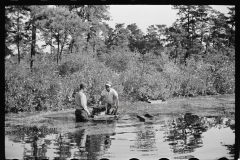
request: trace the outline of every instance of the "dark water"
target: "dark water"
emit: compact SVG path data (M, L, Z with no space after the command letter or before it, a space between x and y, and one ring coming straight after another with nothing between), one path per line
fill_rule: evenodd
M188 159L194 157L202 160L206 159L216 159L222 157L233 159L234 154L235 128L235 121L222 117L200 117L189 113L181 117L171 119L167 117L165 119L157 120L153 122L134 122L130 120L121 120L109 122L101 122L101 124L91 121L92 125L104 127L109 131L104 134L99 134L97 128L95 133L90 132L86 129L76 128L75 132L62 134L55 130L33 127L24 128L21 126L10 126L16 130L11 132L6 132L5 141L5 152L7 160L15 158L22 159L26 158L33 159L36 157L40 158L55 159L70 159L74 158L89 159L93 160L103 158L107 158L111 160L137 158L141 160L148 159L158 159L162 158L177 159Z

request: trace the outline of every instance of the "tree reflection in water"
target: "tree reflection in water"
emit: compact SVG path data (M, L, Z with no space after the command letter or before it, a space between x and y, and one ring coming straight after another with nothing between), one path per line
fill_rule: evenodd
M134 145L130 146L130 148L134 148L140 150L144 152L155 151L157 150L156 145L155 131L153 125L149 124L150 125L144 125L136 126L137 134L136 141Z
M166 141L172 142L168 144L172 147L170 147L173 151L175 153L184 153L193 152L195 148L198 148L202 146L201 135L202 132L206 131L206 128L201 125L202 123L200 118L196 115L192 115L191 113L187 113L182 117L174 119L170 122L170 126L168 131L166 131L167 136Z
M69 158L71 157L70 147L70 143L72 143L73 142L71 138L68 137L68 133L64 134L58 134L58 136L56 138L56 142L53 144L56 146L55 150L56 148L57 152L53 152L58 155L60 156L54 158L55 160Z
M47 132L41 128L37 128L36 126L32 127L27 127L19 126L12 133L8 135L10 140L17 143L21 142L23 143L22 147L24 148L23 159L35 160L36 159L50 159L46 155L48 149L54 149L54 153L50 156L55 156L53 160L60 160L70 158L85 159L89 159L93 160L98 159L104 154L106 150L110 148L111 142L110 135L114 135L114 131L108 134L103 134L93 133L89 134L87 130L83 129L80 129L73 133L69 133L61 134L54 131L53 134L51 132ZM46 138L47 134L48 136L52 135L52 138Z
M229 153L231 157L234 157L235 151L235 144L231 145L222 145L227 147L227 150L229 150Z
M218 127L219 129L222 127L229 127L234 130L235 128L233 124L231 128L231 123L232 121L226 118L223 118L219 116L214 116L200 117L191 113L187 113L183 116L178 118L173 119L167 123L169 129L165 132L165 141L169 142L170 147L174 153L180 153L178 154L186 153L190 153L195 151L195 149L203 146L202 137L202 133L207 131L209 128L214 127Z
M47 146L42 140L46 135L51 133L53 131L47 130L43 127L39 128L35 126L24 127L22 126L18 126L14 133L15 133L14 137L14 139L20 139L20 140L23 144L24 149L23 156L24 159L29 159L29 160L38 158L39 159L46 159ZM28 149L26 146L25 148L25 144L29 144L30 142L31 149Z

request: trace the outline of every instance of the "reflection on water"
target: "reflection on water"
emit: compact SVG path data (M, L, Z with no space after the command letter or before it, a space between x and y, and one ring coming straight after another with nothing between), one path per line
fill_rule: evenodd
M173 121L168 122L169 128L165 133L166 137L166 141L170 142L169 144L174 153L187 153L194 152L195 149L201 147L203 143L201 139L201 134L207 130L206 126L202 125L204 124L201 120L197 115L192 115L191 113L187 113L182 117L177 118L172 120Z
M156 144L155 131L153 126L151 125L143 125L139 126L136 126L137 133L136 131L137 136L135 142L135 144L129 147L137 149L139 151L146 152L153 151L155 150L156 152Z
M5 148L6 152L6 158L12 159L15 158L35 159L36 157L39 159L70 159L74 158L81 159L89 159L93 160L102 158L117 159L129 159L135 157L141 159L147 159L151 156L151 159L167 158L172 159L187 159L195 157L201 159L206 159L206 157L213 159L216 159L224 156L230 159L234 156L234 139L235 121L226 118L210 116L206 117L200 117L187 112L184 116L169 120L164 121L164 123L153 123L149 124L145 123L126 124L118 122L111 122L99 124L95 122L92 122L91 126L99 126L107 132L103 133L100 133L98 128L91 132L87 129L77 128L75 132L62 134L54 130L50 130L45 128L14 126L12 132L6 132Z
M76 147L77 145L79 149L74 152L74 158L89 159L99 159L105 152L109 147L110 149L111 142L110 138L110 134L103 134L97 135L99 134L93 135L87 135L87 131L85 130L79 130L73 134L73 139L74 139L76 143Z

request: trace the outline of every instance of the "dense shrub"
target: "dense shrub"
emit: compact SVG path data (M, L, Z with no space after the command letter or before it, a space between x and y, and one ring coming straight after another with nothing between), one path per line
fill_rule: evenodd
M131 52L117 51L112 51L112 52L104 54L101 54L99 57L99 59L103 62L104 62L105 65L111 68L115 71L118 72L122 72L127 70L128 63L131 61L131 54L132 54Z
M40 62L36 63L36 67L33 68L33 72L31 72L29 68L28 61L23 61L18 65L12 65L8 63L5 63L5 112L32 111L38 111L53 108L53 104L58 105L55 97L57 96L59 88L57 84L57 80L58 76L54 75L54 71L55 67L49 63L42 63ZM57 90L53 92L49 92L49 90ZM50 88L54 85L55 87Z
M165 99L170 97L181 96L211 95L216 94L234 93L234 86L235 82L234 71L234 64L228 60L225 61L217 71L216 69L215 64L201 60L197 60L192 58L186 61L186 65L180 65L169 59L165 52L161 52L160 56L156 56L150 53L140 57L144 57L144 61L143 59L139 61L139 55L137 59L131 61L126 72L124 72L125 77L124 86L124 93L127 94L136 99L142 99L142 97L147 96L152 99Z
M64 76L72 74L75 72L79 71L81 68L81 64L79 64L75 62L71 61L68 61L64 63L59 66L58 69L59 75Z
M123 81L124 89L124 93L130 97L130 99L135 100L139 100L144 99L145 95L146 96L152 99L159 99L160 97L164 97L168 94L165 93L166 89L166 81L164 76L162 73L158 72L157 67L152 63L153 57L148 54L144 55L136 54L131 53L132 55L131 61L128 64L128 68L123 74L122 83Z
M128 52L109 52L107 56L103 54L99 57L92 57L93 53L82 53L82 52L65 55L63 55L63 60L58 66L52 62L51 57L38 59L37 58L32 72L30 72L28 60L24 60L18 65L5 62L5 112L51 110L56 110L73 107L73 100L72 96L74 91L78 88L81 82L85 82L87 85L88 104L95 103L105 86L106 81L112 81L114 89L118 92L120 101L129 101L141 100L145 97L152 99L165 99L177 96L190 96L207 95L231 93L235 93L235 68L233 60L222 56L214 56L209 59L195 59L191 58L187 60L186 64L181 65L168 58L168 51L165 50L156 55L149 53L142 55L138 53Z
M196 61L194 58L187 60L186 65L187 66L183 65L182 68L182 74L181 93L179 93L183 96L191 96L202 95L204 94L207 87L207 83L206 85L207 79L208 71L206 67L203 67L202 61ZM208 64L203 64L206 65Z

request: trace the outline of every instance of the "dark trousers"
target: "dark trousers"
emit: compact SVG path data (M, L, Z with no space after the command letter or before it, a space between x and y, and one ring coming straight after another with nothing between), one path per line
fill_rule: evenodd
M81 109L76 109L75 113L76 121L77 122L86 122L88 119L88 115L86 111L82 109L80 110Z

